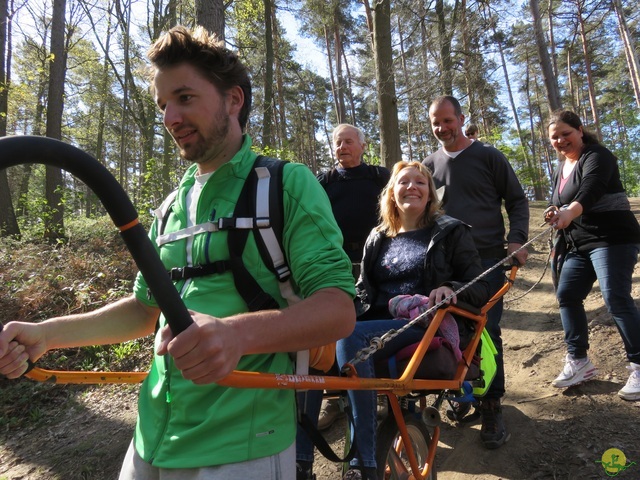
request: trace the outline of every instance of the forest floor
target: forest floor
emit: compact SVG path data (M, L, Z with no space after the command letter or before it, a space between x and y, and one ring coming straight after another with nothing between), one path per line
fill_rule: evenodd
M549 271L545 271L548 253L548 235L543 235L531 245L529 262L519 270L515 285L507 295L502 323L507 387L503 411L510 438L500 449L491 451L483 448L479 438L479 423L456 426L444 417L435 461L439 480L521 480L599 479L615 476L621 479L640 479L640 402L625 402L616 395L627 379L626 359L621 339L605 308L597 284L586 301L590 325L590 357L599 370L598 379L564 390L554 388L549 384L562 369L565 352L563 336ZM35 389L31 380L9 381L0 378L0 480L36 480L115 479L134 428L137 386L105 386L89 387L40 384ZM318 480L340 479L340 467L317 456L315 467ZM610 449L617 449L626 459L626 470L606 471L601 462L610 459ZM544 205L535 203L531 208L531 238L546 229L539 226ZM325 435L336 449L343 444L344 422L337 422ZM640 298L640 269L636 266L632 296ZM15 400L21 390L32 396L27 403ZM640 217L640 199L632 199L634 212Z

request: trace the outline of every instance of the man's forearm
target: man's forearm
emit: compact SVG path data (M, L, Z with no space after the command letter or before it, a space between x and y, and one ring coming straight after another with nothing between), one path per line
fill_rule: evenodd
M232 324L245 343L244 353L260 353L304 350L310 348L327 344L350 335L355 325L355 309L352 299L342 290L335 288L327 288L316 292L308 298L283 310L273 310L240 315L224 319Z
M91 312L54 318L46 321L41 324L45 331L47 345L49 349L92 345L117 343L145 336L153 332L156 321L160 311L156 308L146 306L131 296Z

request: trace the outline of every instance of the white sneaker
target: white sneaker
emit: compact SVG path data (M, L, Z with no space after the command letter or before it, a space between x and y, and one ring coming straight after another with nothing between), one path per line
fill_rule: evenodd
M576 385L592 378L596 375L597 369L588 358L576 359L571 355L567 353L565 360L565 364L563 370L557 378L551 382L553 386L559 388L564 388Z
M640 400L640 364L631 363L630 365L626 367L631 373L626 384L618 393L618 394L622 399L630 401L635 401Z

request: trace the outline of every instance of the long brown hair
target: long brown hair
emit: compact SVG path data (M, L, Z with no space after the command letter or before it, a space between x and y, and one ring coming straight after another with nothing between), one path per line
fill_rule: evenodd
M571 110L561 110L563 109L552 112L549 122L549 126L558 122L562 122L577 130L582 129L582 133L583 135L582 140L585 145L591 145L600 144L600 142L595 134L585 129L579 116Z
M429 197L423 214L418 223L419 228L431 226L439 216L443 214L440 201L437 196L436 188L431 173L428 168L421 163L416 161L409 162L405 161L400 161L395 164L392 170L391 176L389 181L383 190L380 197L380 222L376 229L377 231L385 233L387 236L394 237L398 234L401 226L400 215L394 199L394 190L396 181L400 173L407 168L414 168L427 178L429 185Z

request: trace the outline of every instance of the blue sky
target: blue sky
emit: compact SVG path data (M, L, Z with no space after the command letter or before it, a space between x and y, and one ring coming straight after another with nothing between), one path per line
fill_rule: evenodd
M300 26L299 22L291 12L280 10L278 16L285 30L285 36L296 47L295 58L302 66L310 69L325 77L328 76L328 72L326 56L325 52L318 48L311 39L300 36L298 33Z

